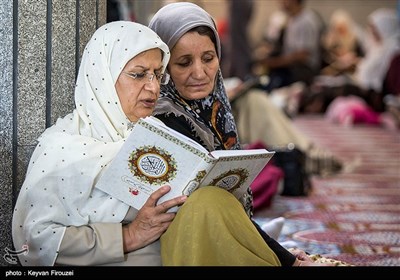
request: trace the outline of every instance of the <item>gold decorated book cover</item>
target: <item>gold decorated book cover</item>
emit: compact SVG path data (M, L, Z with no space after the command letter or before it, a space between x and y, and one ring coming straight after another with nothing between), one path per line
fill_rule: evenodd
M237 198L241 197L255 178L273 156L274 152L263 149L245 150L221 150L209 152L198 143L168 127L154 117L147 117L139 120L133 128L131 133L119 152L103 173L96 185L97 188L137 209L141 208L152 192L164 185L170 185L172 190L161 198L158 203L184 194L189 195L199 187L209 185L219 186L233 193ZM170 211L177 211L177 206Z

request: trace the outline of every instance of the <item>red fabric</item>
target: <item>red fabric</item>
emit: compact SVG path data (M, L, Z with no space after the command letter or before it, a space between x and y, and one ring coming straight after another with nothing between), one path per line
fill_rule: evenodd
M274 197L277 193L280 180L284 178L284 174L282 169L274 165L271 160L264 168L256 178L251 185L251 189L253 193L253 203L254 211L270 207ZM248 149L253 149L266 148L265 144L261 142L255 142L246 147Z
M364 100L359 97L355 96L338 96L328 107L326 112L326 116L330 121L335 122L341 124L361 124L361 123L373 125L379 125L381 122L379 113L374 111L371 107L366 104Z
M284 176L283 170L269 162L256 178L251 185L251 187L253 194L253 203L254 211L261 209L270 207L274 197L278 190L278 186L280 181Z

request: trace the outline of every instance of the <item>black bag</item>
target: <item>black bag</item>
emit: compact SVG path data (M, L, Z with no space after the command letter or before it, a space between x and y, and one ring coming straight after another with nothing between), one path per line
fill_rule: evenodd
M272 148L271 150L276 151L272 159L275 165L279 167L283 170L284 174L284 180L283 189L280 195L287 196L307 196L311 188L311 182L309 176L305 170L305 154L300 150L296 148L292 145L288 145L288 147L282 148Z

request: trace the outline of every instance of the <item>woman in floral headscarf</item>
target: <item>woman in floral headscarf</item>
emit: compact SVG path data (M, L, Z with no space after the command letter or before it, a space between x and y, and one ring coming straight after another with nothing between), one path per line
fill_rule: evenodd
M170 3L163 7L154 15L149 25L167 44L171 50L171 59L166 71L172 76L170 82L161 88L160 98L155 110L154 115L170 126L200 143L209 150L222 149L236 149L240 148L235 124L227 98L219 65L221 53L220 42L214 21L208 13L197 5L186 2ZM226 191L215 187L203 187L193 193L179 210L175 219L161 239L161 254L164 265L254 265L277 266L317 265L300 249L293 254L263 232L251 218L252 195L250 190L239 201Z

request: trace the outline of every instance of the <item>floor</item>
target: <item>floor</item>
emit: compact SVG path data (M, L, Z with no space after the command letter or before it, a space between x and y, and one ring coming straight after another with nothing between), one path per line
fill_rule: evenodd
M312 177L312 192L307 197L290 197L277 195L269 208L261 210L255 213L256 220L261 224L275 217L281 216L285 217L285 224L278 240L286 247L298 247L314 254L320 254L350 263L357 266L400 266L400 132L394 132L382 127L358 125L351 127L340 126L329 122L321 116L299 116L293 120L295 125L322 147L327 148L347 164L346 170L341 174L325 178Z

